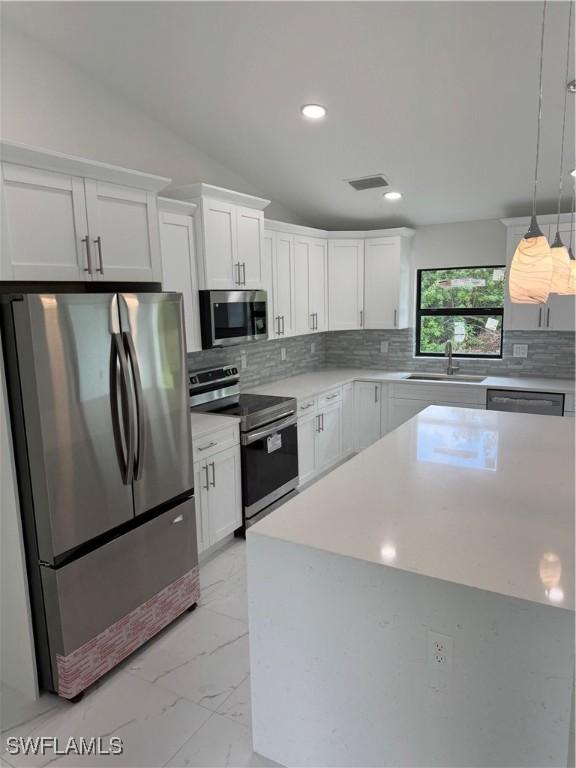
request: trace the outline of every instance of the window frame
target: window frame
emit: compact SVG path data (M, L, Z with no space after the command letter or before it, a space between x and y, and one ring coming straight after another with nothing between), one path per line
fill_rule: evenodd
M420 351L421 337L421 318L428 316L496 316L501 317L500 334L500 354L477 354L453 353L453 358L470 359L503 359L504 306L491 308L465 308L461 307L430 309L421 309L421 300L422 273L434 271L446 271L469 269L501 269L506 270L506 265L501 264L493 265L485 265L474 265L451 267L438 267L422 268L417 270L416 291L416 323L415 356L419 357L440 358L444 357L444 353L432 352L424 352Z

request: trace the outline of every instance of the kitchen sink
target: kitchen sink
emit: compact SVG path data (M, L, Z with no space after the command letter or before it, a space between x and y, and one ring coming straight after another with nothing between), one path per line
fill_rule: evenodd
M405 377L409 380L430 381L457 382L474 382L479 383L485 380L485 376L466 375L454 374L450 375L446 374L424 373L415 373Z

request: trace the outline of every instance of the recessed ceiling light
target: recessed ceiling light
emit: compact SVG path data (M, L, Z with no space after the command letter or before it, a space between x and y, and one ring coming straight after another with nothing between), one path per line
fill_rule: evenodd
M576 93L576 80L573 80L567 83L567 89L572 93Z
M574 177L576 177L576 169L574 169L570 171L570 174Z
M388 200L393 201L400 200L402 197L402 193L401 193L397 191L390 191L383 194L384 198Z
M316 120L325 117L327 111L325 107L317 104L306 104L301 107L301 111L304 116L308 118Z

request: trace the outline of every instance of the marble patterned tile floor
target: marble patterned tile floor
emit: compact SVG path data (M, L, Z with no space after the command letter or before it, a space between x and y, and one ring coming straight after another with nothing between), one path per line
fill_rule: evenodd
M1 689L0 720L2 731L0 765L14 768L53 765L79 766L172 767L197 766L277 766L252 750L245 556L244 541L235 540L200 566L201 600L196 610L183 616L88 691L80 702L71 704L49 693L33 703L7 688ZM7 740L9 736L23 737L58 736L60 745L70 738L117 737L123 739L123 755L95 756L18 755L7 754Z

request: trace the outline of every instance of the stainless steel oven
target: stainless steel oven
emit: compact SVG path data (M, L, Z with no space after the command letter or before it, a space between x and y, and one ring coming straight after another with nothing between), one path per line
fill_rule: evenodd
M204 349L229 346L253 341L264 340L268 338L267 324L267 296L265 291L259 290L228 290L224 291L204 290L199 292L202 345Z

